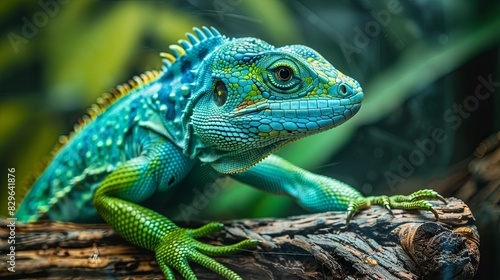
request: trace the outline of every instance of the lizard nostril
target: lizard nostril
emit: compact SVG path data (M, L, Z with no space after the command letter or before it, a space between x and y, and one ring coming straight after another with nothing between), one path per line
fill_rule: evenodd
M339 93L343 95L346 95L348 90L347 91L347 87L343 84L341 84L338 89L339 89Z

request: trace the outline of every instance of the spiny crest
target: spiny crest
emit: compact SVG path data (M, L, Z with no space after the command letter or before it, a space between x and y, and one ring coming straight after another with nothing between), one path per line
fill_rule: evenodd
M160 56L164 58L163 61L165 65L162 69L162 71L166 71L181 57L190 52L193 48L199 44L214 38L218 38L223 37L218 30L213 27L208 28L204 26L201 29L194 27L193 30L196 34L196 36L191 33L186 33L186 36L189 41L182 39L178 41L179 45L175 44L170 45L169 48L173 54L169 53L161 52Z
M111 90L111 92L102 94L101 96L97 98L96 103L91 105L87 110L85 115L82 116L74 126L74 130L67 136L59 136L59 145L63 145L76 133L80 131L87 125L92 122L95 118L105 112L107 108L119 99L124 96L136 89L138 89L149 83L153 81L160 76L161 73L155 70L151 71L148 71L138 76L135 76L126 83L124 83ZM57 152L57 148L53 153L53 156Z
M46 156L36 165L31 177L27 179L24 189L22 187L19 195L21 199L25 196L29 189L50 163L57 153L75 134L83 129L87 125L92 122L95 118L101 114L112 104L122 97L135 90L153 81L161 75L161 72L154 70L152 71L148 71L138 76L135 76L127 82L117 86L109 92L104 93L99 97L97 99L95 104L93 104L87 109L86 114L81 117L74 126L74 129L67 135L61 135L49 155Z
M95 118L101 114L112 104L125 95L153 81L161 75L161 72L153 70L134 77L126 83L122 84L111 90L111 92L102 94L96 101L96 103L91 105L87 110L86 114L79 119L77 124L74 125L74 130L67 136L63 135L59 137L58 145L54 149L52 153L53 157L61 147L70 140L74 134L80 131L87 125L92 122ZM169 46L173 53L173 54L161 52L160 56L164 58L163 61L167 67L163 67L162 71L168 71L169 67L178 59L190 51L195 46L209 39L223 36L214 27L208 28L203 25L202 30L196 27L192 28L198 37L188 32L186 35L190 42L183 39L178 40L179 45L174 44Z
M171 66L182 56L192 50L194 46L211 39L223 37L218 30L213 27L208 28L204 26L201 29L194 27L193 30L196 36L189 32L185 34L189 41L181 39L177 42L181 45L170 45L169 47L173 54L161 52L160 55L163 59L164 65L161 71L148 71L138 76L135 76L126 83L119 85L108 93L102 94L96 101L96 103L91 105L87 110L86 114L80 118L74 126L74 130L67 135L60 136L58 142L49 155L44 157L41 162L35 166L35 171L31 177L27 179L26 187L21 192L21 200L29 189L46 168L59 150L72 138L74 134L80 131L108 108L112 104L122 97L139 88L155 80L164 72L168 71Z

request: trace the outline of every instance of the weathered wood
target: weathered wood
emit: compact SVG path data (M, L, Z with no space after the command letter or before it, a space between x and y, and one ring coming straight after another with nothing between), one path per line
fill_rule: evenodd
M475 224L481 235L481 264L476 275L476 279L491 279L500 274L500 230L500 132L496 132L481 142L470 156L457 163L444 175L437 181L427 184L444 196L456 197L466 202L474 214L476 220Z
M212 244L230 244L246 238L253 238L263 241L257 249L215 258L247 279L415 279L423 277L433 279L471 279L477 269L479 261L479 237L474 224L474 218L468 207L459 199L449 199L447 205L437 202L433 203L440 216L440 221L435 221L432 214L427 212L394 210L394 217L379 207L358 213L347 229L345 225L345 213L334 212L291 217L287 219L273 219L235 220L226 222L226 230L202 240ZM9 263L4 261L0 262L0 277L31 278L47 279L53 277L67 278L72 277L90 278L141 279L163 278L152 253L129 244L115 233L106 225L84 225L48 221L25 225L17 222L15 230L15 272L8 271ZM10 250L6 241L10 233L7 227L8 221L3 218L0 222L1 249L3 260ZM216 274L193 263L193 268L200 279L217 279Z

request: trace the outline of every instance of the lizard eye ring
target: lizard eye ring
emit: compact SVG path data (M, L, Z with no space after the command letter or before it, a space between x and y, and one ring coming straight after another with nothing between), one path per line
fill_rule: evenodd
M268 84L272 86L275 89L279 91L290 91L298 85L300 81L296 76L296 71L294 67L290 65L284 63L280 63L276 65L269 68L267 74L267 79Z

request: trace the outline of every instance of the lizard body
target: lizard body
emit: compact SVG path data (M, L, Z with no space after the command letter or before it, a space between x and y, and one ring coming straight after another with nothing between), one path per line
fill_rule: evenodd
M225 38L215 28L194 28L195 35L187 33L188 41L182 40L170 47L174 55L163 54L165 65L161 72L149 72L135 79L128 85L119 86L113 95L105 95L90 110L81 127L68 139L63 139L62 147L56 152L52 161L34 183L15 216L21 221L34 221L45 218L64 221L91 222L102 218L126 239L137 245L154 251L161 270L168 279L175 279L173 268L189 279L196 278L187 261L197 262L230 279L239 279L238 275L209 257L257 246L256 240L245 240L237 244L226 246L213 246L200 243L196 238L221 229L221 223L211 223L198 229L179 228L169 219L139 204L153 195L179 185L186 176L206 177L213 180L215 176L206 176L206 172L221 176L226 175L271 193L291 195L302 206L312 211L348 210L347 223L357 210L375 204L398 208L430 210L436 213L424 199L443 199L432 190L423 190L408 196L380 197L364 197L352 187L331 178L311 173L271 154L287 143L340 125L355 115L360 108L363 92L358 82L337 70L319 54L308 47L295 45L278 48L256 38Z

